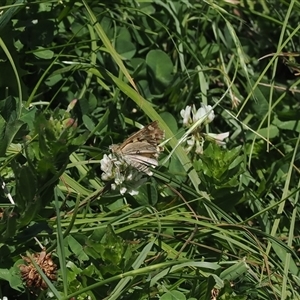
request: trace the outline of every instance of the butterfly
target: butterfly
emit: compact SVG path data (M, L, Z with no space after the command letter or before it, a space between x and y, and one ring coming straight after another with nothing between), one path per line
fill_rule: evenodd
M154 121L137 132L128 137L122 144L114 144L110 146L110 150L115 156L123 161L128 165L133 167L139 171L143 172L150 176L153 174L149 168L149 166L155 167L159 165L157 160L160 152L163 151L163 147L158 146L162 138L163 140L165 135L163 130L160 129L158 125L158 121Z

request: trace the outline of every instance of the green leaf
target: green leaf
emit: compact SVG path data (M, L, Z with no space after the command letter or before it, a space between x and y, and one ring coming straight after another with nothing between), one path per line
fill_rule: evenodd
M18 172L17 185L17 191L22 193L21 197L16 198L19 199L17 204L24 209L28 205L26 204L30 203L35 200L34 199L37 191L37 180L31 168L27 166L22 166L21 168L15 169L15 172Z
M4 155L7 149L17 134L24 122L18 119L19 117L19 113L18 108L20 100L13 97L8 97L4 100L0 101L0 114L1 112L0 121L0 136L1 140L0 147L0 156Z
M135 196L135 200L142 206L152 205L156 205L158 200L158 192L156 187L157 185L157 183L152 177L149 181L138 188L138 195Z
M8 281L11 288L21 292L22 291L24 290L24 287L21 279L17 271L17 267L13 267L9 269L0 269L0 278L6 281Z
M116 47L116 51L124 58L122 59L130 59L134 56L136 52L136 48L134 44L131 41L131 36L129 30L122 27L118 33L118 34L115 47Z
M71 235L68 235L66 239L67 242L69 247L71 250L76 256L80 261L84 261L89 259L88 257L83 250L83 248L81 244Z
M92 119L87 115L83 115L83 118L82 116L84 123L84 124L89 131L93 131L95 129L95 125Z
M2 126L2 128L0 130L1 141L0 146L0 156L3 156L5 153L7 149L12 142L14 138L23 124L24 124L22 121L18 120L10 122L5 124L2 119L0 122L0 126Z
M120 237L115 234L111 226L107 226L106 236L105 238L105 242L101 243L100 253L103 260L108 263L109 262L116 266L118 266L122 258L124 252L125 246L123 241Z
M225 270L220 274L220 278L224 280L232 281L238 278L241 278L244 274L248 272L249 267L247 266L246 262L242 261L241 261L231 266Z
M175 291L169 291L161 296L160 299L163 300L186 300L186 298L184 294L178 291L174 290Z
M0 18L0 32L1 32L12 18L22 7L22 6L17 5L20 4L25 3L25 1L23 0L16 0L14 4L16 5L8 8L9 9L4 10ZM2 2L1 5L4 5Z
M42 47L38 47L38 51L36 51L35 50L34 55L37 57L41 59L52 59L54 55L54 52L50 50L46 49Z
M162 93L164 88L168 86L171 82L173 78L172 71L173 73L173 65L171 60L169 56L164 52L160 50L152 50L147 54L146 61L148 68L148 73L151 78L152 82L152 86L153 92L158 94Z

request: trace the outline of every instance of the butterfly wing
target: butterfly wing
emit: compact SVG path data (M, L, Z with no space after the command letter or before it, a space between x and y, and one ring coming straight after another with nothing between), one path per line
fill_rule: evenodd
M159 142L164 138L164 133L158 126L158 122L154 121L129 137L120 145L112 145L110 148L112 152L122 159L129 165L139 170L148 174L148 175L152 175L152 173L149 169L148 166L156 167L158 164L157 160L159 153L163 148L158 146Z
M164 131L161 130L158 126L158 121L154 121L137 132L128 137L120 146L121 147L125 147L127 144L140 141L145 141L149 144L157 146L162 139L164 139Z

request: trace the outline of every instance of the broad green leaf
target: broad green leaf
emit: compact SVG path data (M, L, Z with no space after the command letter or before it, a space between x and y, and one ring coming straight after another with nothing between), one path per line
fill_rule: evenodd
M172 71L173 73L173 65L171 60L168 55L164 52L160 50L151 50L148 54L146 58L146 62L148 67L148 73L151 79L152 83L152 85L153 93L160 94L164 91L162 90L167 87L171 82L173 78Z

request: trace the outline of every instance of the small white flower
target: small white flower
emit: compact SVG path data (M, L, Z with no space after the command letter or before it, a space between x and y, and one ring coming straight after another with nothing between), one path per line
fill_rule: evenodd
M111 189L114 190L118 189L117 188L117 185L113 183L111 185Z
M214 120L215 116L214 112L212 108L212 106L208 105L201 104L202 107L201 108L205 110L206 119L205 121L205 125L210 123Z
M180 113L183 119L183 124L184 126L188 126L190 121L191 115L191 106L187 106L184 110L183 108Z
M199 140L196 140L196 148L195 152L200 155L204 154L203 153L204 140L203 138Z
M210 133L206 134L205 137L208 140L216 142L219 145L223 145L227 144L223 141L224 139L229 137L229 132L225 132L225 133L216 134Z
M187 127L191 126L199 120L202 119L202 122L198 125L200 126L208 124L213 121L213 120L215 116L212 106L201 103L201 106L197 111L195 106L193 103L193 106L188 106L180 112L181 115L183 119L183 125Z
M193 123L195 123L199 120L202 119L202 121L200 125L205 125L213 121L213 120L215 116L211 106L210 105L206 105L202 103L201 102L201 106L196 112L196 109L194 105L193 106L193 112L192 110L193 116Z
M104 155L100 162L101 168L101 169L103 172L101 176L102 180L107 181L113 178L114 177L113 173L113 169L114 165L112 156L110 155L112 154L108 155L104 154Z
M198 136L198 138L195 137L197 136L193 134L186 140L187 146L185 149L188 154L195 146L195 152L198 154L203 154L203 152L204 140L202 136Z
M186 140L187 146L185 149L188 154L190 151L191 151L195 144L195 139L194 135L192 135Z
M222 141L229 136L229 132L218 134L209 133L207 134L202 132L206 125L210 123L214 120L215 116L212 106L201 103L201 107L197 110L195 105L189 106L181 110L180 114L183 119L183 126L188 127L192 127L196 122L200 122L195 129L193 129L192 133L186 138L186 142L187 146L185 149L188 154L194 147L196 154L203 154L203 149L205 140L216 142L219 145L223 145L226 143Z
M103 172L101 176L102 180L105 181L113 180L111 187L112 190L118 190L123 195L128 192L131 195L137 195L138 193L137 188L145 182L147 181L146 174L137 170L124 162L119 160L112 155L111 154L107 155L105 154L100 162L101 168Z
M123 195L126 193L127 189L126 187L121 187L120 190L120 194Z
M193 123L196 123L199 119L203 118L204 119L206 112L205 108L201 107L196 111L196 109L194 105L193 106Z
M117 172L115 172L115 177L114 181L116 185L121 186L124 181L125 181L125 177L124 174L120 173L117 169Z
M135 196L139 194L138 190L135 190L131 189L133 190L128 190L128 192L131 196Z

